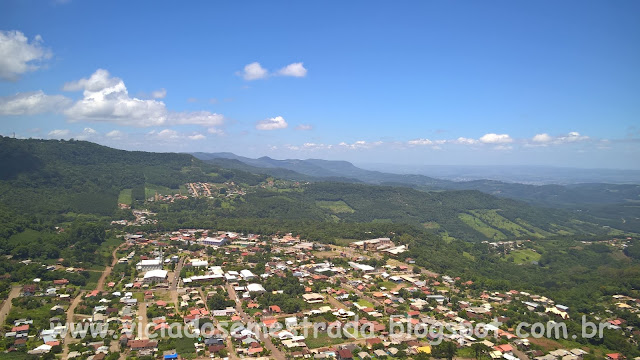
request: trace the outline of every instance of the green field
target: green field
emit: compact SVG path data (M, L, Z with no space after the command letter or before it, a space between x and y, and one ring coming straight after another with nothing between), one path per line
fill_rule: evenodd
M338 344L346 342L348 340L341 338L332 338L325 332L318 332L317 337L314 337L313 331L310 331L308 338L304 340L309 349L313 349L321 347L329 346Z
M145 183L145 198L149 198L155 196L156 192L161 195L169 195L174 194L179 192L179 190L177 189L170 189L170 188L158 185L152 184L147 183L146 185Z
M507 257L508 260L513 259L514 263L521 264L530 263L534 261L537 261L541 258L541 254L531 249L524 249L520 250L517 250L510 253Z
M316 201L316 205L324 209L327 209L337 214L340 213L353 213L356 211L343 201L339 200L340 201Z
M126 204L131 205L132 203L132 189L123 189L120 193L118 197L118 203Z
M489 239L496 240L502 240L508 238L500 231L495 229L476 217L470 214L464 213L460 213L459 217L463 222L475 230L479 232Z
M491 209L492 210L485 209L481 210L471 210L470 212L476 217L493 228L499 229L505 233L509 233L518 238L531 237L543 237L543 235L532 232L520 225L498 214L499 210Z

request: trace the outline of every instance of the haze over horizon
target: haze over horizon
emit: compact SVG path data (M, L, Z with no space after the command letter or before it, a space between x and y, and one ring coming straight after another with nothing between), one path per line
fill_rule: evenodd
M356 164L381 163L408 165L515 165L618 169L640 169L640 70L640 25L637 21L640 3L632 1L611 2L571 1L553 4L497 2L492 4L467 2L462 8L454 3L416 2L387 4L382 2L314 3L201 3L182 8L171 3L94 3L75 1L5 1L0 4L0 135L28 138L82 139L121 149L180 152L229 152L250 157L346 160Z

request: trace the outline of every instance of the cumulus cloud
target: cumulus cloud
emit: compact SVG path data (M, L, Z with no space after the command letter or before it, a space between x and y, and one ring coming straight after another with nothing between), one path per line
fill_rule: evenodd
M31 42L21 31L0 31L0 78L11 81L17 80L21 74L36 70L41 67L41 61L51 58L52 53L41 45L43 41L41 35L36 35Z
M256 129L261 130L270 130L283 129L288 127L288 125L284 118L282 116L278 116L276 117L267 119L259 121L256 125Z
M241 74L244 79L248 81L256 80L266 78L268 75L268 71L261 66L259 62L255 62L245 65L245 66Z
M484 135L478 140L482 143L489 144L504 144L513 142L513 139L507 134L501 134L489 133Z
M70 130L66 129L56 129L49 132L48 135L51 138L68 138L71 133Z
M189 139L192 140L202 140L206 138L207 137L202 134L196 133L196 134L188 136Z
M81 140L87 140L95 137L98 133L97 131L91 128L87 127L88 128L84 128L82 132L74 137L78 139Z
M307 73L307 69L305 68L304 67L302 62L297 62L299 63L293 63L286 66L279 70L278 70L277 74L282 76L301 77L305 77Z
M300 124L294 129L302 131L308 131L313 129L313 126L309 124Z
M125 135L122 131L116 130L112 130L106 134L106 137L114 139L119 139L124 137Z
M284 76L301 78L307 76L307 69L304 67L302 62L292 63L274 72L271 72L265 68L258 62L254 62L244 66L243 70L236 73L238 76L242 76L245 80L250 81L261 79L264 79L270 76Z
M555 136L551 136L546 133L537 134L531 139L531 143L525 145L532 146L543 146L565 144L570 143L574 143L583 141L590 140L590 137L581 134L577 132L570 132L565 135Z
M10 96L0 97L0 115L30 115L51 112L59 112L61 111L72 103L71 99L61 95L47 95L42 91L37 91L33 92L20 93Z
M553 139L551 136L546 133L542 133L540 134L536 134L532 139L533 142L536 143L542 143L542 144L551 142Z
M112 77L108 71L103 69L99 69L88 78L84 78L77 81L66 83L62 89L66 91L78 91L83 90L83 97L64 111L70 121L104 121L126 126L146 127L153 126L182 125L191 124L205 126L219 126L225 121L222 115L206 111L188 112L173 112L168 110L162 101L154 100L145 100L129 96L125 83L120 78Z
M432 145L434 144L433 141L432 141L428 139L416 139L408 141L409 146L410 145Z
M360 140L350 144L345 142L338 143L338 147L339 146L346 149L366 149L378 146L383 144L383 142L381 141L373 142L369 142L362 140Z
M457 144L469 145L473 145L478 143L479 141L475 139L462 137L460 137L455 140L452 141Z

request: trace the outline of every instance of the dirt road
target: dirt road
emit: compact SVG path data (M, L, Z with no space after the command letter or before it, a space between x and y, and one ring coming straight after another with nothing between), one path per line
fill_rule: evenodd
M10 291L7 299L3 302L2 303L0 310L0 326L4 324L12 306L12 300L20 295L21 289L20 287L13 287Z

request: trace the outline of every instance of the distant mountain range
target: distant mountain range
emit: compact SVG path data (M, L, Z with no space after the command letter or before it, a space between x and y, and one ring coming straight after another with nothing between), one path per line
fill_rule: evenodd
M200 153L191 154L203 161L223 167L243 170L253 173L258 173L291 180L304 181L336 181L367 184L407 186L422 190L476 190L498 196L523 200L537 205L572 208L583 205L627 204L632 212L626 216L640 217L640 184L617 184L593 183L558 185L534 185L493 180L454 181L413 174L398 174L362 169L349 162L314 159L301 160L297 159L276 160L269 157L262 157L255 159L236 155L228 152L214 153Z

